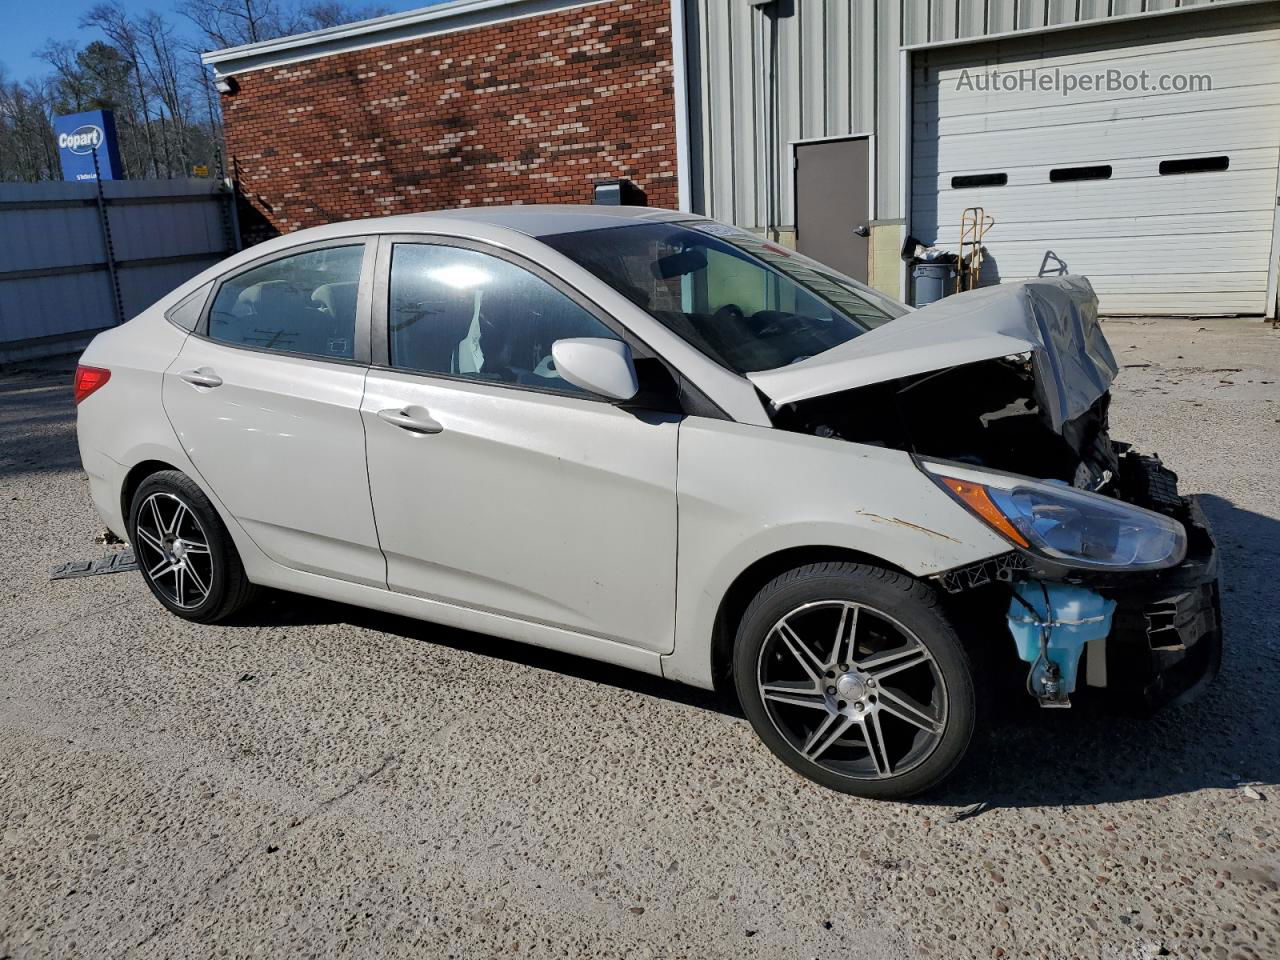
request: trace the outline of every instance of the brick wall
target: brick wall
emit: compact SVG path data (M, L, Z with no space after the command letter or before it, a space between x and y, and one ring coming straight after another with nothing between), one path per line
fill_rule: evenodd
M647 191L650 205L676 207L675 139L668 0L610 0L588 6L236 75L239 92L222 97L227 151L252 209L243 218L247 241L337 220L483 204L588 202L592 180L628 175Z

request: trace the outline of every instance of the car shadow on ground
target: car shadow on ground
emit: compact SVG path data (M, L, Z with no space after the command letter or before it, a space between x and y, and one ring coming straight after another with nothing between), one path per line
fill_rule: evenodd
M742 716L735 703L714 693L621 667L557 651L336 602L273 591L264 601L247 610L234 621L247 626L296 626L329 623L340 623L491 658L520 667L540 669L708 710Z
M1041 710L1021 694L987 705L987 729L976 737L966 763L942 787L918 800L927 804L950 805L984 802L990 807L1039 807L1105 803L1186 793L1209 788L1234 788L1240 781L1280 781L1280 748L1265 705L1280 700L1280 637L1268 603L1270 580L1280 556L1280 521L1237 508L1225 499L1206 495L1200 499L1214 527L1224 559L1226 647L1222 674L1200 701L1147 716L1127 714L1100 703L1081 703L1073 710ZM579 657L335 603L275 593L248 616L254 625L295 625L334 621L497 659L518 666L546 670L745 719L731 698Z

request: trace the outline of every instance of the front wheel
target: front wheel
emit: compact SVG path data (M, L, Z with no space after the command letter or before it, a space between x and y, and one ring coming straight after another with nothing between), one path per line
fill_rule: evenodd
M838 791L879 799L903 799L936 785L954 769L966 751L975 726L974 678L964 649L940 608L935 593L918 580L883 568L845 562L825 562L792 569L766 584L748 607L739 626L734 651L735 684L743 709L758 735L780 759L811 780Z

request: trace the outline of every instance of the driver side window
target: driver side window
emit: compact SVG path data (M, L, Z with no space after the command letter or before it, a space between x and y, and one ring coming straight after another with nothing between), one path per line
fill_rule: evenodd
M391 367L581 395L585 392L557 375L551 347L556 340L583 337L619 339L595 317L536 275L506 260L473 250L436 244L400 243L394 245L391 262L388 341Z

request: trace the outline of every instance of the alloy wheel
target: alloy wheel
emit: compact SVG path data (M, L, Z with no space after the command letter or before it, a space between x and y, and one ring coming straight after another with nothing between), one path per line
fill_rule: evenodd
M213 586L213 560L205 531L194 511L177 496L166 492L156 492L149 495L138 510L135 531L135 545L140 567L145 571L147 578L166 599L182 609L195 609L207 600Z
M776 730L799 755L837 775L858 780L877 780L900 776L924 763L941 741L948 719L947 690L942 674L929 648L899 621L865 604L842 600L825 600L797 606L774 624L761 646L757 666L757 684L765 709Z

